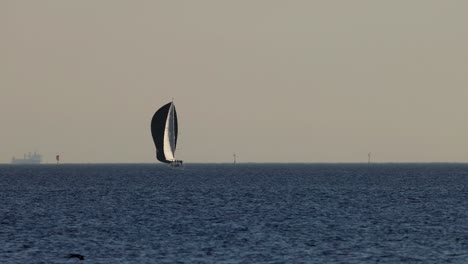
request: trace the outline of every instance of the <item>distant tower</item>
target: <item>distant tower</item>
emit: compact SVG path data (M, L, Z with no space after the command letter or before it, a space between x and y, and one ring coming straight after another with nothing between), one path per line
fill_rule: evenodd
M236 162L236 153L233 153L233 163L235 166Z
M368 155L368 164L372 163L371 162L371 152L369 152Z
M60 156L58 153L56 156L56 161L58 165L60 160Z

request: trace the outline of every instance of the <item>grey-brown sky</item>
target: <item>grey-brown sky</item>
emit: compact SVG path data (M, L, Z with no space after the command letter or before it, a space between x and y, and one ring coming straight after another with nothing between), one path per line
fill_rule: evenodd
M374 152L374 159L381 162L468 161L468 24L468 1L412 0L370 1L251 1L121 1L111 0L61 1L32 1L2 0L0 4L0 162L9 162L12 156L35 150L42 153L46 161L53 162L55 153L61 153L64 162L154 162L155 151L148 126L154 111L174 97L179 116L181 132L177 155L188 162L231 162L234 150L242 162L365 162L369 151Z

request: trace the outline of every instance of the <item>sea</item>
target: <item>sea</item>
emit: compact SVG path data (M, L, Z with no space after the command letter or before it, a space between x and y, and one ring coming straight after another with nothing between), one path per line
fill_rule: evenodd
M0 165L0 263L258 263L468 263L468 164L187 164L182 170L154 164L71 164L49 165ZM85 259L72 258L70 254L81 254Z

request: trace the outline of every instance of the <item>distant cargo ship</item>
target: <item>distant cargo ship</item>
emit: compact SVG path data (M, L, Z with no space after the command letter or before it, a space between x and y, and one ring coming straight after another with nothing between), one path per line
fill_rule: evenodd
M35 151L33 154L31 152L27 154L24 154L24 158L21 158L23 159L13 157L11 163L14 164L40 164L42 160L42 157L39 153L38 155Z

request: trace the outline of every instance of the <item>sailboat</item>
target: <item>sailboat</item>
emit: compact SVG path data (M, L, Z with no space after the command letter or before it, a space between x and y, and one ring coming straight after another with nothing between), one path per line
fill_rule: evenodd
M175 152L177 143L178 131L178 124L177 115L175 107L174 102L170 102L157 110L154 115L151 122L151 128L152 136L156 149L156 156L157 160L161 162L170 164L171 167L183 167L183 161L175 159Z

